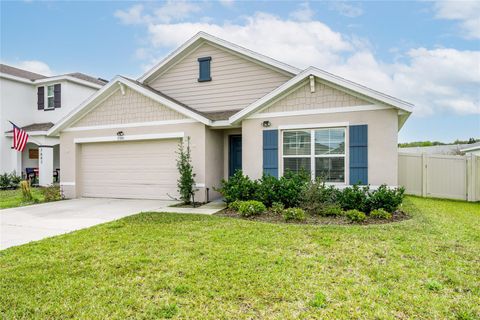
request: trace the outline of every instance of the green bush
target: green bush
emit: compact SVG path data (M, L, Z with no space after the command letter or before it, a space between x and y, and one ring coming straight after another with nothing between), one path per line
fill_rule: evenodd
M339 205L334 204L332 205L328 205L324 207L320 213L320 215L324 216L328 216L335 217L344 215L344 211L342 209Z
M253 181L247 176L243 175L242 171L238 170L235 174L228 179L229 180L222 179L220 188L215 190L221 193L227 203L230 203L239 200L245 201L246 200L254 200L258 185L255 181Z
M288 208L283 210L283 216L286 222L287 221L295 220L298 221L304 221L306 218L306 214L304 210L300 208Z
M195 173L193 173L193 167L191 157L190 141L190 137L187 137L186 146L183 140L179 143L177 154L177 169L179 174L179 178L177 181L177 190L180 195L180 199L186 204L189 204L194 201L195 187Z
M284 209L284 205L282 203L278 202L274 202L271 207L271 210L274 214L281 215Z
M368 198L369 186L361 187L357 185L353 185L352 187L347 187L342 190L339 194L339 200L338 198L339 204L343 210L350 210L355 209L364 212L369 212L368 207Z
M284 203L285 208L296 207L300 204L301 200L302 192L306 185L310 180L310 175L303 171L296 173L290 171L286 171L283 176L279 179L278 202Z
M41 188L41 190L44 196L44 201L46 202L57 201L62 199L60 188L59 186L54 185L50 186Z
M10 187L14 189L18 188L22 180L21 176L17 175L15 171L14 171L9 175L10 181Z
M321 215L325 208L332 205L336 203L338 196L340 191L333 186L326 186L324 182L319 179L308 182L303 189L300 198L300 207L306 211L311 214L316 214Z
M237 200L235 201L234 201L228 204L228 208L232 210L237 211L239 210L239 207L242 202L243 201Z
M370 216L373 218L378 219L387 219L387 220L392 218L392 214L383 209L375 209L370 212Z
M248 217L261 214L262 213L266 211L266 208L264 204L258 201L252 200L248 200L250 201L244 201L240 203L238 210L239 214L244 217Z
M0 189L4 190L10 188L11 184L10 174L5 173L1 175L0 176Z
M389 188L385 185L381 185L380 187L373 191L369 192L368 199L367 203L368 211L379 209L383 209L388 212L392 213L397 210L403 201L405 189L403 187L397 188Z
M365 221L367 217L366 214L360 211L353 209L345 212L345 216L352 222L361 222Z
M257 187L256 192L254 196L256 200L260 201L268 207L271 207L274 202L281 202L280 195L280 180L270 175L266 175L264 174L261 179L257 180Z

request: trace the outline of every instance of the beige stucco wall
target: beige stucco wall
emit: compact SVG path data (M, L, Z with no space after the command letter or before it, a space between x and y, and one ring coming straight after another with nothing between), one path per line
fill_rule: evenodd
M205 180L206 186L209 190L209 199L211 200L219 198L220 194L213 189L220 187L220 182L223 177L224 155L223 134L223 130L213 129L205 127L206 132L205 133L205 161L206 169L205 167L206 176Z
M204 112L240 109L247 106L290 79L292 77L276 71L209 44L203 44L157 78L148 84L152 87L194 108ZM211 56L211 81L198 83L199 69L197 58Z
M82 144L74 143L74 138L99 137L115 137L117 132L122 129L124 136L163 133L184 132L185 137L190 135L191 139L192 162L196 176L196 183L206 184L206 148L205 144L206 134L206 130L205 125L198 123L187 123L185 124L177 124L157 126L149 126L141 127L105 129L84 131L64 132L60 133L60 141L61 145L60 152L61 180L62 188L66 197L71 198L80 197L82 181L79 173L81 164L79 160L82 149ZM196 196L197 201L204 201L205 193L204 187L199 187ZM176 153L171 155L176 158Z
M95 126L100 125L119 124L134 123L152 121L177 120L186 118L185 116L125 86L125 94L123 95L120 88L108 98L97 106L72 126L73 127Z
M275 129L282 125L302 125L329 124L334 123L347 122L351 125L364 124L368 124L368 177L370 185L379 185L385 183L393 186L397 185L397 174L398 158L397 153L398 117L396 109L386 109L382 110L349 112L288 117L276 117L256 119L247 119L242 122L242 143L243 149L242 160L243 172L253 178L260 178L263 172L262 143L262 122L268 119L271 123L270 129ZM349 160L347 151L345 160L346 166L346 181L348 184L349 178L349 173L348 166ZM283 165L281 155L281 147L279 144L279 170ZM347 131L346 142L347 140L346 150L348 150L348 129Z
M329 86L319 81L315 81L315 92L311 93L310 82L308 79L295 90L272 105L261 111L261 113L281 112L316 109L335 108L352 106L365 105L371 104L371 102L366 101Z

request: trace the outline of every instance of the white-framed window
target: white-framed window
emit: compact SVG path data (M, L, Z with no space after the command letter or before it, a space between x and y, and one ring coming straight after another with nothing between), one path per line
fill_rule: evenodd
M319 178L326 182L333 183L345 183L345 159L346 127L336 127L334 128L328 128L289 130L282 131L282 147L283 172L289 170L297 172L303 169L311 174L312 179Z
M50 85L46 86L46 94L45 109L53 109L55 108L54 103L54 85Z

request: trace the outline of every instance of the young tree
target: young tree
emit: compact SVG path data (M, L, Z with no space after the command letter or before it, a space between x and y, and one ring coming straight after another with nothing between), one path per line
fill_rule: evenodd
M183 140L180 142L177 153L178 156L177 161L177 167L179 174L179 178L177 181L177 189L180 195L180 199L186 204L190 204L194 196L195 188L194 190L195 183L193 170L193 166L191 162L190 137L187 137L186 142L186 146Z

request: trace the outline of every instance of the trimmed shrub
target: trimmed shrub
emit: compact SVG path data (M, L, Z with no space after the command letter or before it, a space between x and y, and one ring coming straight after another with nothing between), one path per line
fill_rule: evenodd
M284 205L282 203L278 202L274 202L271 207L271 211L275 214L280 215L282 214L284 209Z
M306 185L310 180L310 176L304 171L297 173L287 170L283 176L279 180L278 201L284 204L285 208L295 207L299 205L301 201L302 192Z
M288 208L284 210L283 211L283 216L286 222L287 221L295 220L298 221L302 221L306 219L306 214L304 210L300 208Z
M46 202L57 201L62 199L60 188L59 186L53 185L52 186L44 187L41 189L44 196L45 203Z
M258 201L252 200L248 201L242 201L239 206L238 211L241 216L246 217L250 217L256 215L258 215L266 211L266 208L264 204Z
M9 175L10 181L10 188L15 189L17 189L19 187L20 183L22 180L21 176L17 175L15 171L14 171Z
M270 175L264 174L261 179L257 180L257 186L255 195L255 199L263 203L266 207L271 207L274 202L280 202L280 196L279 198L280 190L280 180Z
M397 188L389 188L384 184L377 189L372 191L368 195L368 199L367 203L368 211L379 209L383 209L388 212L392 213L397 210L403 201L405 189L403 187Z
M324 216L328 216L335 217L344 215L344 212L340 206L335 204L333 205L328 205L324 207L320 213L320 215Z
M345 216L352 222L361 222L365 221L367 217L366 214L360 211L353 209L345 212Z
M369 186L361 187L357 185L343 189L339 194L339 203L343 210L351 210L355 209L364 212L369 212L368 207L368 196Z
M1 175L0 176L0 189L4 190L10 188L11 186L11 179L9 174L5 173Z
M371 210L370 215L371 217L377 219L387 219L387 220L392 218L392 214L383 209L376 209L372 211Z
M242 171L238 170L235 174L228 179L229 180L222 179L220 188L215 190L221 193L227 203L230 203L237 200L254 200L257 189L257 182L253 181L247 176L243 175Z
M326 186L324 182L319 179L308 182L302 191L300 203L300 207L306 211L311 214L315 214L322 215L325 208L332 205L336 203L338 196L340 191L333 186Z
M29 181L25 180L24 180L20 182L20 185L22 193L22 197L24 202L30 202L33 200L33 196L32 195Z
M228 208L232 210L237 211L239 210L239 207L242 202L243 201L237 200L235 201L234 201L228 204Z

